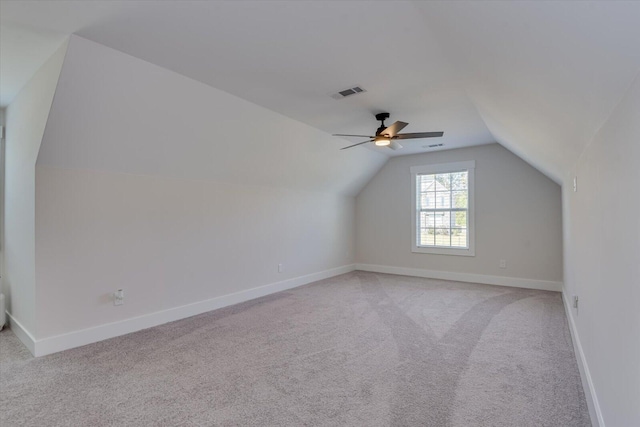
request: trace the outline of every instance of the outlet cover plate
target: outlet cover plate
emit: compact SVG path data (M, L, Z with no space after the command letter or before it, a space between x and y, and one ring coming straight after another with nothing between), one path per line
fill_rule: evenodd
M124 303L124 292L122 289L118 289L118 290L114 292L114 305L116 306L123 305Z

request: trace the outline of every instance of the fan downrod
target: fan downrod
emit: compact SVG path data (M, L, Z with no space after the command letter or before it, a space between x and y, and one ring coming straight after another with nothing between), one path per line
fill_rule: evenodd
M375 115L376 120L381 121L381 125L377 130L376 135L379 135L386 127L384 123L384 120L388 119L391 115L387 112L382 112L384 113L379 113Z

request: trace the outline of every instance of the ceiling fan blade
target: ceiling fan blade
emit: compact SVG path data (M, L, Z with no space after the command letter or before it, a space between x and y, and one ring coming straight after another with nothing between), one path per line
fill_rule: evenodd
M333 134L332 136L350 137L359 137L374 138L373 136L365 135L360 135L342 134Z
M403 146L397 141L394 140L390 142L392 143L386 146L388 147L395 151L395 150L399 150Z
M410 139L425 138L442 137L444 134L444 132L423 132L419 133L410 133L400 134L396 135L394 139Z
M389 148L393 150L397 150L403 148L403 146L396 141L394 140L392 140L388 147Z
M396 121L396 122L386 128L382 131L381 130L380 135L386 135L390 137L393 137L397 135L400 130L401 130L408 125L408 123L399 121Z
M344 150L350 148L367 143L374 141L372 140L369 140L362 142L345 147L344 147L339 150Z

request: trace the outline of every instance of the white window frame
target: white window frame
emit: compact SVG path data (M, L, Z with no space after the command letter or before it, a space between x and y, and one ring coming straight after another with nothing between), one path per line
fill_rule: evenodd
M411 236L412 252L416 253L467 256L475 256L475 210L474 206L475 192L475 161L464 161L451 163L414 166L410 168L411 180ZM418 198L417 179L418 175L442 173L462 172L467 170L468 174L468 248L453 248L430 246L418 246L418 209L417 202Z

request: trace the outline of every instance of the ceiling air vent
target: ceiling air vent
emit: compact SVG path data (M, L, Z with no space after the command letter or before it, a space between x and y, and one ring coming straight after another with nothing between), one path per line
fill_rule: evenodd
M424 145L423 148L434 148L441 147L445 144L441 143L437 143L437 144Z
M329 95L333 98L336 99L340 99L360 93L366 92L367 91L358 86L354 86L354 87L342 90L336 93Z

